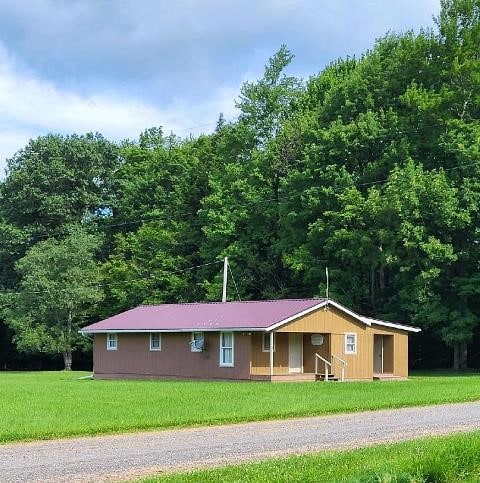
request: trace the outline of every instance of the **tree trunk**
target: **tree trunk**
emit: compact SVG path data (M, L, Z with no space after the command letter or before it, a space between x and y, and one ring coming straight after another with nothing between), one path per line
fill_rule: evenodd
M467 357L468 355L468 346L466 342L462 342L461 344L460 342L459 353L459 363L460 369L467 369L468 367Z
M64 370L67 371L71 371L72 361L72 354L71 350L66 350L68 351L63 352L64 366Z
M63 353L64 365L64 371L71 371L72 361L71 337L73 315L71 311L69 311L67 319L67 330L65 343L66 347Z
M379 272L379 288L381 292L385 290L385 266L383 260L384 258L382 254L382 259L380 263ZM379 245L379 251L383 253L383 245Z
M372 267L371 272L371 304L373 310L375 307L375 269L376 268Z
M455 370L459 370L459 345L458 343L454 343L453 348L453 369Z
M455 343L453 346L454 354L453 369L458 370L467 369L468 367L467 361L468 351L468 346L466 342L459 343Z

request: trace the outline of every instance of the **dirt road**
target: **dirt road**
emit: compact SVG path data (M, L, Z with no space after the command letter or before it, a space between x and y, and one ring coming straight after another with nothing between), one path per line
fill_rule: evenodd
M160 471L174 471L180 469L203 467L288 454L365 446L379 442L404 440L422 436L480 429L480 402L356 413L352 414L217 426L94 437L88 437L40 442L0 445L0 482L69 481L117 481Z

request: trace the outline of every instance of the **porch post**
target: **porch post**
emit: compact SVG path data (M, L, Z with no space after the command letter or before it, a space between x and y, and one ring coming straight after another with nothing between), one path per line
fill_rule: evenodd
M274 333L272 330L270 333L269 356L270 368L270 376L273 376L274 370L274 353L273 349L274 339Z

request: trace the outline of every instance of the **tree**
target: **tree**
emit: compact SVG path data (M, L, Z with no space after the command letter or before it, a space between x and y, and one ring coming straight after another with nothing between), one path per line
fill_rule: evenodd
M61 231L69 224L79 223L85 219L99 214L101 210L110 208L112 202L111 179L120 162L116 146L98 134L64 136L51 134L30 141L28 145L7 161L7 177L0 190L0 209L6 222L23 229L33 235L47 235L55 231Z
M19 350L27 352L43 352L63 355L65 370L71 370L73 352L77 349L86 346L87 342L78 332L87 317L94 316L96 305L102 300L103 294L100 284L100 271L94 256L100 245L100 239L96 236L88 233L81 229L74 229L66 238L60 241L52 238L40 242L28 250L24 257L17 262L16 267L20 280L17 288L4 296L4 318L15 334L14 339Z
M280 180L288 173L290 159L288 150L284 149L283 138L277 142L276 138L281 135L284 123L291 118L302 91L302 81L285 74L285 70L292 60L294 55L283 45L267 62L263 77L258 81L244 83L237 106L241 110L238 123L224 126L217 134L216 153L222 163L221 168L215 171L209 181L209 193L203 198L200 213L204 238L201 248L202 257L206 262L227 254L232 259L232 265L238 276L238 285L242 298L277 298L285 293L286 277L278 249L278 208ZM209 278L205 283L207 298L216 299L220 293L221 277L212 271Z

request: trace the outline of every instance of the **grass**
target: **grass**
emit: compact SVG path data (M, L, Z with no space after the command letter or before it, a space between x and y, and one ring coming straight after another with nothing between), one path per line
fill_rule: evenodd
M380 483L431 483L480 482L480 431L452 436L420 439L408 442L377 446L356 450L304 455L206 470L155 477L144 480L145 483L161 483L228 482L232 483L239 482L320 482L324 483L337 482Z
M480 375L450 376L443 374L413 376L410 381L343 383L279 383L243 382L163 381L125 381L78 380L87 373L78 372L28 372L22 373L0 372L0 443L25 440L48 439L81 435L89 435L166 428L330 414L336 413L476 400L480 400Z

